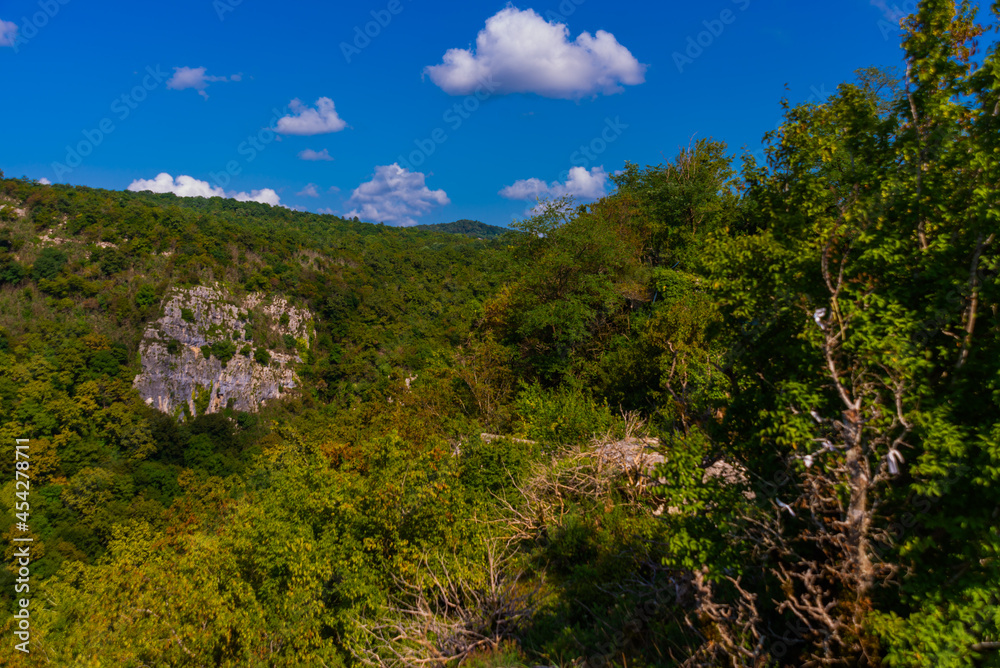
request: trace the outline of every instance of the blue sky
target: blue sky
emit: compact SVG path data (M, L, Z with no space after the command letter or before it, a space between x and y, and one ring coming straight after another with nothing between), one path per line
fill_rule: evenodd
M836 4L777 0L712 0L701 3L550 0L446 3L435 0L380 0L346 3L257 0L174 0L171 4L76 0L4 0L0 7L0 167L6 174L110 189L145 188L195 195L221 194L400 225L435 223L470 218L501 226L525 214L538 196L571 194L586 203L612 187L607 177L629 161L644 165L667 161L694 138L712 137L727 142L733 154L761 149L761 137L781 120L780 99L820 101L861 66L899 66L901 55L895 16L913 9L912 0L842 0Z

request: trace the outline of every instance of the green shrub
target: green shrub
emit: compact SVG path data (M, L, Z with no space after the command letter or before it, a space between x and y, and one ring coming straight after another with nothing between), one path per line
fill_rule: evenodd
M195 322L195 316L193 310L189 308L181 308L181 318L186 322L192 324Z
M23 267L16 261L12 255L5 253L0 253L0 285L5 284L19 284L25 275Z
M91 255L91 260L97 262L103 274L109 276L125 270L130 266L130 260L129 256L114 248L109 248L105 249L99 249Z
M605 431L613 425L613 418L606 404L596 402L580 387L564 386L554 390L546 390L536 383L531 385L522 384L520 393L515 403L515 410L520 419L521 431L527 438L553 444L557 443L564 444L577 443L588 440L594 435Z
M144 308L156 303L156 292L152 285L146 284L141 286L137 292L135 300L137 307Z
M254 359L257 363L265 366L269 364L271 358L270 354L268 350L262 347L258 347L254 352Z
M205 415L211 400L212 388L211 386L206 388L198 384L195 389L194 396L195 417L201 416Z
M91 371L98 375L105 375L113 377L119 373L120 367L119 361L112 350L106 349L95 352L89 361L88 366Z
M167 343L166 347L168 354L173 355L178 355L181 349L181 345L179 341L175 339L170 339Z
M32 273L35 280L48 279L54 279L68 262L68 258L65 253L55 248L47 247L42 252L36 260L33 266Z
M24 243L23 239L14 237L11 230L5 228L0 230L0 252L17 252L22 248Z
M220 360L223 367L234 357L237 351L234 342L227 340L221 340L211 344L211 350L213 355Z
M509 489L521 480L530 463L540 455L540 449L538 445L505 438L489 442L474 438L462 446L460 458L461 468L461 479L468 488L477 492L489 492L497 494Z

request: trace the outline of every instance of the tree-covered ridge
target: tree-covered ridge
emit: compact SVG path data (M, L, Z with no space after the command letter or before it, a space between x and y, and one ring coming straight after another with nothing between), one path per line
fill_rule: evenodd
M431 230L456 234L462 234L476 238L485 239L492 239L501 236L509 231L507 228L489 225L475 220L462 219L451 223L424 225L418 227L417 229L424 230Z
M1000 666L1000 255L1000 64L968 6L930 0L907 23L905 75L866 69L824 103L787 107L784 125L767 137L767 162L733 165L724 144L703 139L660 166L627 165L611 195L588 207L555 200L497 244L424 230L397 230L249 204L1 182L3 197L0 377L4 441L32 437L32 529L37 542L37 651L21 665L247 665ZM302 391L253 415L229 411L180 423L143 405L132 388L136 341L169 287L211 282L241 291L272 291L317 313L317 333L300 368ZM5 482L0 497L12 508L14 486Z

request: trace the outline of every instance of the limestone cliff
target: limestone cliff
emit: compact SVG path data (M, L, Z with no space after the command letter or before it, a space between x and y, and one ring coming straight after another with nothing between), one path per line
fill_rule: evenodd
M282 298L253 293L239 299L219 285L172 290L163 300L162 316L147 327L140 348L142 371L134 380L134 385L147 403L166 413L181 417L217 412L230 405L239 411L257 412L264 401L277 397L283 392L296 387L297 381L294 365L308 348L314 330L311 312L294 307Z

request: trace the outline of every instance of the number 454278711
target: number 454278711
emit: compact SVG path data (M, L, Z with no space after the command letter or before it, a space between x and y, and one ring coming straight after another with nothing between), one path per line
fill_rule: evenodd
M26 523L29 516L28 512L30 508L28 501L28 493L30 489L30 478L28 471L30 467L29 460L29 448L27 439L17 439L15 454L16 496L19 501L16 505L16 516L21 523Z

